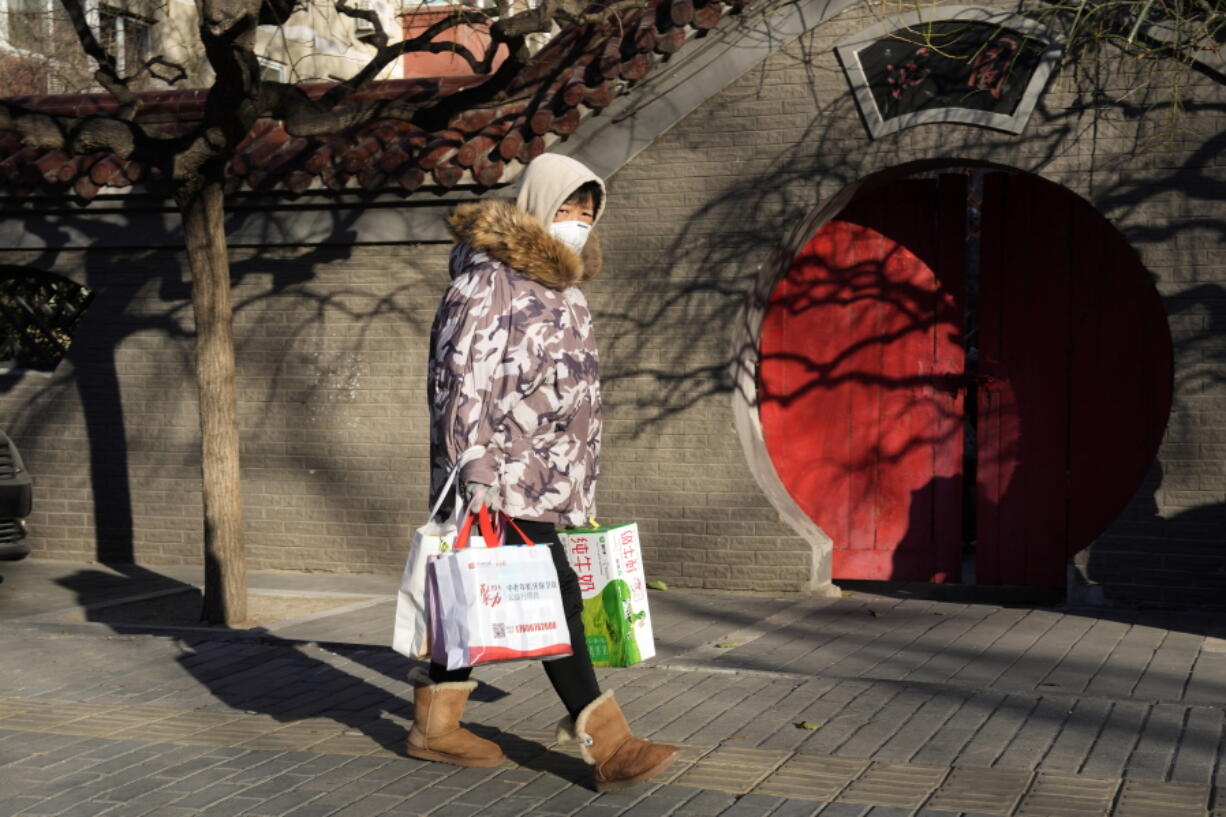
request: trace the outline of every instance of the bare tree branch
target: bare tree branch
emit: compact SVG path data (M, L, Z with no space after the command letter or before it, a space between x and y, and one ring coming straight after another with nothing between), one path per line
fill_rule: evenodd
M188 78L187 70L182 64L171 61L161 56L156 56L147 60L136 73L131 76L124 78L125 83L130 83L146 72L157 79L172 85ZM153 70L155 66L162 66L174 70L175 74L169 77L161 75Z
M435 53L454 49L458 44L433 42L436 37L446 31L459 26L480 24L489 20L484 13L473 9L449 15L437 22L415 37L390 46L386 45L386 36L380 24L376 22L384 44L377 47L377 53L354 77L329 89L320 101L321 106L328 108L338 105L347 97L369 85L388 64L407 53L430 52ZM478 63L470 61L470 65L485 67L477 73L487 73L498 42L491 41L485 60ZM338 10L346 4L342 0L337 6Z
M388 43L388 36L378 15L374 10L349 6L344 0L338 0L335 7L340 14L365 21L371 24L375 31L373 44L378 50L386 47Z
M120 77L113 58L101 45L89 25L82 0L61 0L83 49L87 55L97 62L98 68L94 75L95 80L119 101L119 108L114 115L118 118L129 122L133 120L141 105L140 99L131 89L124 78Z

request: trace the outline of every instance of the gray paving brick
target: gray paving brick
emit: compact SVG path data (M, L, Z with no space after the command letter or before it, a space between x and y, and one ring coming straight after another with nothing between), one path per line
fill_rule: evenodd
M453 772L438 781L436 785L466 790L479 785L499 775L503 770L498 767L469 767L465 768L454 768Z
M1083 774L1099 778L1114 778L1119 776L1137 741L1149 708L1145 703L1116 702L1083 767Z
M999 634L991 644L991 649L987 649L973 660L968 662L952 676L951 681L978 686L992 685L1008 671L1031 646L1035 642L1057 622L1058 616L1045 611L1029 611L1018 621Z
M1037 703L1030 698L1008 694L956 759L959 765L989 767L993 764L1018 732Z
M1219 756L1218 748L1222 740L1223 720L1223 711L1217 708L1203 707L1191 707L1189 711L1183 734L1180 739L1171 775L1172 782L1207 785L1212 782L1213 771Z
M423 775L411 772L374 790L382 794L401 797L408 797L421 790L435 783L438 778L432 775Z
M977 733L984 723L1000 705L1004 698L1001 694L977 692L955 699L960 701L958 708L937 733L924 744L910 760L915 763L923 765L950 765Z
M45 768L52 767L65 762L79 762L83 744L91 743L88 739L71 737L57 748L49 750L45 749L35 754L28 754L13 764L14 767L30 767Z
M272 777L257 783L249 785L241 792L242 796L250 797L271 798L300 787L312 778L310 776L287 773ZM241 783L243 781L230 780L229 782Z
M1198 655L1197 651L1176 647L1167 647L1166 644L1175 640L1169 637L1154 655L1134 691L1134 697L1148 701L1182 701L1185 688Z
M692 788L673 785L661 785L644 798L622 813L622 817L664 817L676 811L697 794L697 790Z
M22 793L31 796L42 796L49 797L64 791L85 788L98 789L97 782L103 781L102 788L112 787L114 783L106 782L103 776L90 772L73 772L58 777L45 780L29 781L22 787Z
M913 756L937 734L941 732L946 723L959 709L962 703L960 698L952 695L938 694L923 703L906 723L896 728L895 732L874 754L875 759L901 761L909 760Z
M440 807L431 813L431 817L470 817L483 813L483 806L467 803L452 801Z
M933 624L918 638L910 644L908 649L897 653L873 668L873 677L890 680L902 680L917 672L936 656L944 653L952 644L959 643L966 632L982 620L982 615L965 605L938 604L932 606L926 613L932 616Z
M210 783L172 802L176 806L189 808L204 809L243 790L246 787L238 784L218 783ZM257 803L258 799L248 798Z
M295 760L286 760L274 757L270 757L258 760L246 769L236 772L231 778L231 782L254 784L285 773L301 764Z
M198 812L199 817L233 817L244 814L248 810L259 805L259 801L253 798L230 797Z
M344 764L314 775L308 782L303 784L302 788L315 791L326 791L359 778L385 765L388 761L384 759L360 757L348 760Z
M866 723L837 748L839 755L858 757L873 757L884 743L899 733L907 731L907 725L930 699L930 694L904 689ZM811 741L806 741L804 746L808 747Z
M18 800L31 804L25 811L31 814L57 814L79 804L94 800L103 789L95 784L86 786L79 786L53 795L49 793L43 793L36 795L25 794L13 797L7 796L0 798L0 803ZM0 813L4 813L1 807Z
M1190 703L1216 704L1226 700L1226 653L1214 652L1199 652L1186 687L1185 700Z
M649 732L651 739L659 742L674 743L691 741L691 736L704 727L718 725L726 731L725 717L730 711L735 712L743 702L765 689L770 684L767 680L755 676L742 678L730 683L725 682L718 694L694 700L681 699L671 712L654 712L651 720L652 728ZM665 717L675 712L674 717L666 722ZM697 695L703 694L696 690Z
M169 805L178 798L178 793L159 790L154 790L142 794L122 803L120 810L124 817L141 817L147 814L160 813L161 809Z
M843 677L880 677L877 668L891 659L914 648L928 632L941 623L938 617L931 615L933 603L918 600L896 606L896 610L881 614L869 626L878 630L868 642L864 634L858 639L863 645L826 669L827 674Z
M903 691L899 688L866 686L851 702L838 707L834 715L827 718L802 718L820 724L820 729L812 732L792 726L789 740L781 736L774 741L764 741L763 746L767 748L792 748L803 744L806 753L841 753L841 748L851 736L875 721L887 705ZM841 704L838 699L823 698L823 704ZM874 729L874 734L882 727L880 722ZM837 693L841 690L837 687L832 692Z
M194 791L205 786L225 781L235 773L235 769L213 766L177 779L170 779L166 786L167 789L187 792ZM157 777L165 779L165 775L158 773Z
M584 807L581 811L577 813L577 817L619 817L623 810L620 806L606 806L598 803L594 803Z
M1111 705L1109 701L1082 699L1075 702L1073 711L1064 722L1060 733L1044 757L1040 760L1039 768L1046 771L1057 771L1074 772L1080 770L1110 713Z
M458 791L454 789L427 788L417 792L402 801L410 807L414 814L423 814L429 812L458 796Z
M119 802L124 803L149 792L162 788L166 784L163 778L145 776L140 779L117 786L104 792L99 799L110 802ZM177 792L170 792L173 799L179 796Z
M747 739L744 727L751 725L758 719L780 705L782 701L801 685L798 681L789 679L770 682L754 690L736 706L728 709L717 718L712 719L704 725L699 725L682 740L689 743L700 745L713 745L730 738Z
M649 780L649 782L625 789L600 794L596 803L601 806L618 808L625 811L645 798L650 797L659 784Z
M84 802L73 806L59 813L56 817L101 817L101 815L121 815L123 807L121 804L103 804ZM23 813L19 810L13 811L4 810L7 804L0 804L0 815L7 817Z
M954 648L935 655L905 676L903 680L914 683L940 683L952 679L969 666L982 660L982 655L988 650L1013 626L1024 618L1026 611L993 609L967 631L959 635Z
M782 798L764 795L752 794L747 794L738 798L736 802L720 813L720 817L766 817L781 804Z
M516 796L545 800L554 796L568 787L570 783L563 779L550 774L546 774L536 778L519 790Z
M689 817L711 817L729 808L736 800L735 796L722 792L707 790L702 790L682 805L675 813Z
M1179 705L1159 704L1151 708L1137 743L1125 764L1125 774L1156 780L1165 780L1174 759L1175 751L1183 731L1187 708Z
M480 813L486 817L524 817L539 813L536 808L540 802L534 799L515 797L508 797L481 807Z
M828 804L818 813L819 817L864 817L867 813L870 807L858 804L844 803L837 802Z
M376 817L404 803L403 799L377 794L368 794L332 813L334 817ZM323 803L326 795L315 802Z
M760 746L790 726L792 721L806 719L802 717L798 717L796 713L804 713L809 707L816 706L819 699L833 688L836 682L831 679L805 681L789 693L774 707L756 718L751 722L736 729L734 734L729 737L736 739L745 739L746 745ZM825 704L835 711L834 704Z
M286 790L285 792L269 798L248 810L246 814L252 817L283 817L297 814L300 808L319 796L316 792L312 792L297 790Z
M1059 673L1057 669L1066 663L1065 659L1099 622L1075 616L1062 616L1054 622L1052 627L1037 638L1009 673L1005 680L1013 689L1027 689L1035 687L1046 678ZM1058 686L1055 681L1045 685Z
M814 817L825 804L807 800L793 799L784 799L775 810L770 813L770 817Z
M1073 706L1073 700L1064 698L1045 698L1040 700L1012 739L993 765L998 767L1018 769L1034 769L1060 734Z
M516 793L522 788L522 784L503 782L498 779L484 781L462 792L455 798L455 802L476 805L487 805Z

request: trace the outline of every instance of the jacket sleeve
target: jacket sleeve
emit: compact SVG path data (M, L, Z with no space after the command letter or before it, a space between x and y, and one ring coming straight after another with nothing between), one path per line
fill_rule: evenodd
M512 440L511 414L534 387L535 366L531 365L523 333L516 327L512 286L502 265L489 261L472 265L452 282L440 306L442 321L436 355L436 410L440 411L445 425L443 439L450 462L464 460L458 477L464 483L498 485L501 467Z

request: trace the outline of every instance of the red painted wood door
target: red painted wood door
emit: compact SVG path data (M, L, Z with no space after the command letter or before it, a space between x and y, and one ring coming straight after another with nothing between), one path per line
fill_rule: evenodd
M979 348L977 529L976 576L979 583L1063 587L1067 558L1089 544L1116 518L1135 493L1156 454L1169 414L1172 389L1171 343L1163 306L1149 275L1123 237L1086 202L1050 182L1024 174L991 173L984 177Z
M960 306L954 295L960 291L965 217L965 178L950 175L939 180L907 180L859 201L822 227L797 257L771 298L761 335L760 413L767 449L784 484L801 507L833 540L835 578L957 581L960 573L961 461L964 431L958 379L963 369Z
M798 504L833 541L835 578L958 581L965 538L975 538L975 576L979 583L1063 587L1067 560L1103 531L1132 498L1153 460L1169 414L1172 385L1171 346L1163 305L1150 277L1122 236L1084 201L1056 185L1029 175L978 171L982 179L979 228L967 234L966 175L896 181L856 201L817 232L776 287L765 315L760 344L760 414L767 450L782 481ZM963 479L974 479L973 508L962 508ZM969 434L976 442L968 464L964 475L963 440ZM963 529L964 510L975 514L970 532ZM964 348L976 352L968 372Z

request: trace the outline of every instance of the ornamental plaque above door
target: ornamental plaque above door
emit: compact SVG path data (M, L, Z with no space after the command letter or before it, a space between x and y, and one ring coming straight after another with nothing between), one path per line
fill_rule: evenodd
M1062 49L1046 26L1016 14L966 6L940 6L930 10L894 17L863 31L838 46L836 50L871 135L874 139L915 125L945 122L977 125L1015 133L1022 133Z

